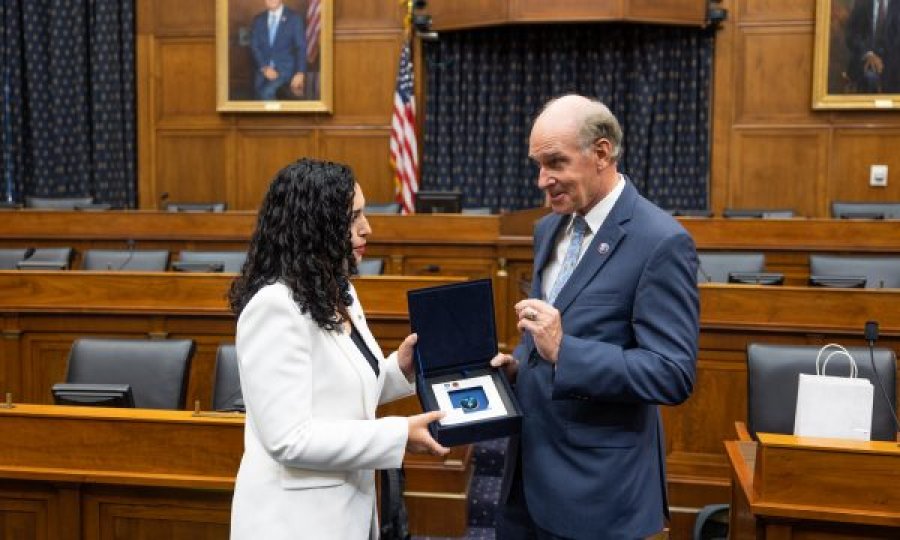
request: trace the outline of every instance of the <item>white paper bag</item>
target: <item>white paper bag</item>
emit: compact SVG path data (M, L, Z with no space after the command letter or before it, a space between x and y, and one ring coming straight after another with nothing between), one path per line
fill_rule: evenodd
M816 360L816 375L800 374L799 379L794 428L794 435L803 436L853 439L869 441L871 436L873 405L873 387L869 380L857 378L858 368L851 354L842 346L835 344L828 344L819 351ZM848 358L850 364L850 377L828 376L824 374L828 363L835 356ZM837 349L831 351L820 366L823 355L828 349Z

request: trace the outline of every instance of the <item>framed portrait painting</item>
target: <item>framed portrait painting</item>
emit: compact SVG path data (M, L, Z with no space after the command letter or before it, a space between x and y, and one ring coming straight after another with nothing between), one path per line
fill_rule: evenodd
M332 83L333 35L332 26L333 0L216 0L217 111L226 112L330 112L332 107Z
M900 109L900 0L817 0L813 76L813 109Z

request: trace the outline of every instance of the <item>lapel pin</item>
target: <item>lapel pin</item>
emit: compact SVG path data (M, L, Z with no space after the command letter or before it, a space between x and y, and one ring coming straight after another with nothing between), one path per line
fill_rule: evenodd
M605 254L609 251L610 247L608 243L604 242L600 243L597 249L597 251L601 254Z

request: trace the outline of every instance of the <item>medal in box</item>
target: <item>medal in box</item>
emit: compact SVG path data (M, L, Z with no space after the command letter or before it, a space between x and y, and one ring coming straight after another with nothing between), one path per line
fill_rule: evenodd
M521 411L504 371L490 367L490 360L498 353L491 280L484 279L409 291L408 298L411 328L418 336L414 357L418 398L424 411L440 410L447 413L443 419L430 425L429 429L436 440L447 447L507 436L518 432L521 424Z

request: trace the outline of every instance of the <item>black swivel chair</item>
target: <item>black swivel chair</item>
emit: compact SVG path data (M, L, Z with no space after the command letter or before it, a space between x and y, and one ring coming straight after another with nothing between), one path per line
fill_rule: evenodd
M13 270L17 269L17 263L26 259L34 250L27 248L5 248L0 250L0 270Z
M89 206L93 204L93 197L40 197L26 196L25 201L26 208L32 208L48 210L73 210L79 206Z
M213 409L221 411L243 411L244 407L235 345L221 345L218 349L216 359L216 368L213 389Z
M815 362L820 346L783 345L752 343L747 347L748 413L747 429L752 438L758 432L793 434L799 373L816 374ZM885 402L873 373L869 350L865 347L847 347L858 367L859 377L869 379L874 387L874 401L871 440L895 441L897 434L890 408L896 409L896 359L893 350L878 347L873 351L878 374L891 402L890 406ZM843 374L848 372L847 359L838 359L829 366L829 372L844 369Z
M170 212L209 212L218 213L225 212L227 208L227 204L224 202L204 202L198 203L176 202L165 203L165 209Z
M357 268L359 276L374 275L379 275L383 273L383 269L384 263L383 259L379 259L364 259L357 264Z
M30 256L16 264L16 268L20 270L65 270L70 268L73 252L72 248L65 247L63 248L38 248L32 251Z
M165 271L168 266L169 254L168 250L112 250L90 249L85 252L81 269L95 271L99 270L108 271Z
M240 273L247 257L247 251L223 251L219 252L211 251L186 251L179 252L179 260L173 263L173 270L189 272L217 272Z
M729 279L729 274L735 272L763 272L765 267L765 257L764 253L748 252L698 252L699 262L697 276L698 283L712 282L717 283L727 283Z
M900 257L893 256L848 256L826 255L810 255L809 261L810 267L810 281L812 285L846 287L854 285L841 279L829 280L829 278L865 278L865 288L900 288Z
M833 218L856 219L900 219L900 202L840 202L836 201L831 203L831 212Z
M135 407L157 409L184 409L189 371L195 347L193 340L104 339L82 338L74 342L69 354L66 382L85 384L131 384Z

